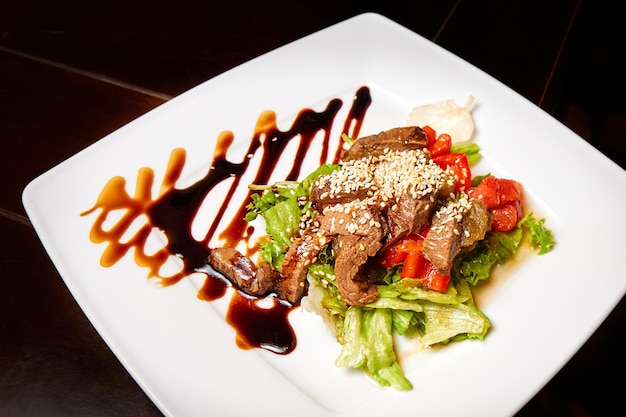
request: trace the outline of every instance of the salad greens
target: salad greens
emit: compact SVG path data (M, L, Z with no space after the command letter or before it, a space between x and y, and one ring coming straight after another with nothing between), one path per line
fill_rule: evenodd
M342 347L336 362L337 366L361 369L368 374L382 386L391 386L400 390L412 389L412 384L405 376L396 359L393 340L394 332L401 336L419 337L419 341L423 346L427 346L470 338L483 340L490 326L489 319L474 305L472 295L467 281L461 279L453 285L449 285L447 293L441 293L421 287L416 279L406 279L398 280L388 285L378 285L379 299L365 306L346 306L338 296L338 290L332 278L332 265L319 263L309 267L310 292L321 291L321 302L317 307L303 298L303 305L326 317ZM320 299L319 295L313 299Z
M394 335L416 338L424 347L470 339L483 340L492 324L482 311L473 303L472 288L488 278L494 267L505 263L514 257L525 237L540 255L549 252L555 243L552 234L544 225L544 219L536 220L532 212L524 216L513 230L506 232L492 230L474 246L463 251L455 259L447 292L440 292L421 287L418 279L400 277L401 264L387 270L384 282L377 286L379 295L375 302L362 306L347 306L341 298L334 276L334 260L330 246L323 248L316 260L308 269L309 294L302 299L302 306L321 315L342 346L335 365L362 370L382 386L390 386L400 390L410 390L412 386L398 362L394 348ZM267 232L272 239L261 243L260 256L280 270L291 237L298 232L301 220L314 215L307 198L316 177L341 169L340 165L325 164L321 166L300 182L286 181L270 185L250 185L251 189L261 192L252 196L246 220L251 221L260 216L265 220ZM457 152L465 152L473 162L480 156L478 147L474 144L455 145ZM478 182L487 176L474 179Z
M301 181L283 181L270 185L250 185L249 188L253 190L262 191L262 195L252 193L252 201L245 207L248 211L245 217L246 221L251 222L260 215L264 218L267 232L272 239L261 243L260 248L260 255L262 259L273 265L280 271L286 250L291 242L291 237L299 230L300 220L303 215L312 215L307 198L310 194L313 183L319 176L328 174L341 168L336 164L323 164Z
M550 251L554 245L554 239L551 231L544 226L545 219L536 220L533 213L529 213L522 218L513 230L506 232L493 230L471 250L460 254L455 259L452 271L453 277L457 279L463 278L473 285L477 285L480 281L487 280L494 266L503 264L512 259L517 252L526 231L529 235L529 241L532 247L536 248L539 254L544 254Z

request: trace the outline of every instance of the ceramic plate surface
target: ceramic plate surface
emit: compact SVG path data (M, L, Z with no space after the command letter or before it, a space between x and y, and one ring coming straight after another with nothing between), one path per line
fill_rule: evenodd
M212 415L335 416L425 415L430 416L470 415L499 416L514 414L563 366L597 328L626 291L626 274L618 273L626 248L626 223L619 221L626 199L626 173L575 134L509 88L445 50L378 14L363 14L299 40L235 68L192 89L126 125L33 180L24 191L23 204L45 248L79 305L122 363L165 415L179 417ZM207 173L220 133L230 131L235 140L227 158L241 160L261 114L268 110L275 112L277 127L287 130L305 107L320 112L335 98L342 102L330 135L337 138L357 90L368 87L372 98L361 128L362 136L405 124L410 110L416 105L452 99L461 104L474 95L475 140L481 147L483 158L474 171L515 179L524 184L526 198L537 214L546 219L558 242L551 254L531 257L511 272L479 306L492 321L492 331L483 342L469 341L430 351L400 353L403 367L415 387L410 393L378 388L362 375L333 366L340 349L317 315L296 309L289 317L297 335L298 346L290 355L277 355L261 349L243 350L236 346L234 329L224 320L229 296L209 303L196 297L202 281L195 275L164 288L149 284L146 270L135 263L131 251L112 267L100 266L105 245L92 243L89 236L96 214L80 215L93 206L105 184L113 177L126 178L126 192L133 195L141 167L154 170L153 196L157 194L173 149L184 149L187 157L176 187L189 186ZM587 195L590 191L601 196L602 215L595 213ZM199 232L211 221L208 215L192 226ZM317 165L315 161L305 161L303 176ZM164 239L155 232L154 246Z

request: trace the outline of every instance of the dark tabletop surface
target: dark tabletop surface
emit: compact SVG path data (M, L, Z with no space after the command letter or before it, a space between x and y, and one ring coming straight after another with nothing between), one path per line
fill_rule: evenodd
M622 167L626 167L626 70L620 56L624 49L624 22L614 2L582 0L494 0L360 1L242 0L237 2L106 0L85 1L5 0L0 6L0 306L0 416L157 416L161 415L96 332L74 300L39 241L21 204L21 191L30 180L109 133L182 92L245 61L329 25L365 11L376 11L406 26L494 76L561 121ZM546 386L519 412L518 416L603 416L622 408L624 364L623 332L626 324L625 304L623 300L584 346Z

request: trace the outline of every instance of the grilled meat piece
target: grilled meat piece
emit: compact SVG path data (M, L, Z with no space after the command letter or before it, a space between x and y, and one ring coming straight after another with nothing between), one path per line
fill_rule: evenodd
M429 223L435 204L431 200L430 196L419 198L415 198L407 193L399 198L397 202L390 208L386 211L386 217L388 228L388 232L385 238L384 245L381 251L383 251L394 244L403 237L414 233L418 233L423 227Z
M387 150L405 150L422 148L426 146L427 142L427 137L425 132L420 127L414 126L409 127L399 127L390 129L373 135L362 137L355 141L349 149L343 151L341 157L342 162L354 159L359 159L364 157L377 156L383 153Z
M383 251L405 236L417 233L428 225L437 203L441 199L445 199L454 192L454 174L450 173L444 173L444 179L438 188L434 185L430 193L425 195L414 195L410 193L406 193L397 198L395 204L388 205L385 213L387 226L387 234L383 241L384 245L381 251Z
M360 305L367 304L375 300L378 294L370 269L365 266L371 258L376 255L382 244L384 221L377 205L357 204L337 205L329 207L315 219L315 224L319 226L319 232L325 235L332 236L335 259L335 275L339 292L347 305Z
M361 188L346 190L339 193L335 194L330 183L326 182L322 184L316 182L311 191L310 200L316 209L320 210L327 205L339 203L347 203L356 200L361 200L367 197L371 190L363 187Z
M378 290L367 273L365 267L370 259L376 254L382 245L379 240L368 237L352 235L339 235L333 242L333 248L335 255L335 275L338 288L341 295L346 305L364 305L375 301L378 296Z
M301 237L294 239L287 252L282 263L280 280L276 282L275 289L278 297L293 304L297 303L304 294L306 290L307 283L306 278L309 265L314 262L322 247L328 243L329 239L309 231Z
M369 237L378 240L382 239L385 224L381 213L378 206L366 204L338 204L329 207L320 215L316 216L314 224L318 227L320 233L327 235L352 235Z
M209 264L215 269L223 274L237 287L247 294L254 296L264 296L271 292L279 279L280 275L276 269L266 262L260 262L258 266L248 257L242 254L235 249L226 247L218 247L210 250L208 257Z
M483 239L485 235L491 228L491 217L482 203L474 200L468 200L466 196L456 200L451 200L445 205L438 209L432 219L432 225L424 240L423 247L423 255L443 274L449 274L452 262L462 248L471 246L479 240Z

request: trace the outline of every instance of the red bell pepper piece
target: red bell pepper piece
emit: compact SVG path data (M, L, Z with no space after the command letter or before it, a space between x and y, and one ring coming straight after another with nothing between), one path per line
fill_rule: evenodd
M445 275L440 272L432 263L428 261L424 257L425 263L425 269L420 273L421 279L420 277L421 284L430 289L441 292L446 292L447 290L450 279L450 275Z
M501 231L507 231L514 228L523 215L520 201L516 203L511 203L492 209L491 211L493 219L492 223L495 229Z
M440 134L434 142L432 146L428 147L429 151L430 151L431 157L434 157L450 153L451 145L452 142L449 134L444 133Z
M433 159L441 168L445 169L449 168L457 175L457 181L455 185L455 192L468 191L471 186L471 172L466 154L462 153L449 153L434 157Z
M426 148L429 149L432 147L436 140L436 132L434 129L429 126L425 126L421 128L423 129L426 134L427 138L427 143Z
M380 265L386 268L390 268L404 262L408 254L415 252L422 252L423 237L414 234L406 236L401 239L385 251L380 259Z
M470 199L474 199L482 202L487 210L491 212L493 216L493 226L496 230L503 231L508 231L514 228L519 221L523 217L523 212L521 200L522 196L522 185L516 181L489 176L482 181L477 187L472 187L467 193Z
M504 205L521 201L522 189L519 183L510 179L497 178L493 176L490 176L481 181L481 182L477 187L473 187L468 192L468 196L482 202L487 209L493 209Z
M418 279L423 286L430 289L442 292L447 291L450 276L441 274L430 261L425 258L422 251L423 239L420 235L410 235L403 238L384 252L380 259L380 264L387 269L402 263L401 278L411 278Z
M402 278L413 278L418 277L420 272L423 268L423 258L422 254L421 250L408 253L404 260L400 276Z

